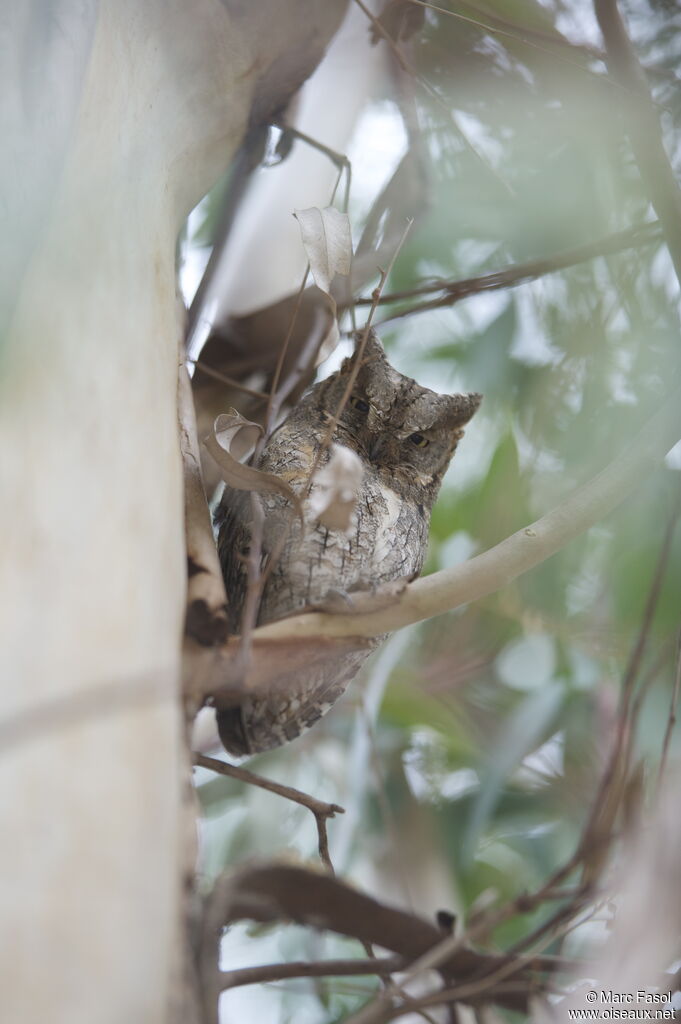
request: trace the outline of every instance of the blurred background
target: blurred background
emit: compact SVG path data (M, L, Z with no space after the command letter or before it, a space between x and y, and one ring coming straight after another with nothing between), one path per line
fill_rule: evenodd
M414 220L390 274L373 321L396 368L437 391L481 391L485 398L451 466L434 512L426 573L453 566L498 542L555 506L621 452L666 397L679 365L679 287L655 218L625 133L626 92L608 79L591 6L574 0L488 0L477 4L442 1L439 5L396 3L376 7L379 27L353 4L350 41L333 86L311 79L301 101L306 133L350 160L349 211L355 243L370 233L354 297L367 300L410 217ZM330 713L308 734L279 750L250 759L247 767L346 808L328 827L335 872L380 897L431 917L444 908L463 920L538 887L575 849L614 740L622 679L641 626L665 531L678 512L681 451L678 447L620 508L538 567L484 600L392 635ZM194 359L222 316L242 316L296 292L306 263L291 210L329 203L338 167L296 137L275 153L283 133L273 128L264 144L265 163L254 172L224 244L225 210L236 171L191 213L181 248L181 279L190 304L210 253L219 244L224 266L195 316ZM266 792L196 769L201 808L201 883L205 890L224 868L269 855L314 861L318 838L310 812ZM681 605L681 538L676 534L665 557L661 587L645 629L645 649L636 681L642 698L631 756L644 793L654 787L672 696ZM296 980L224 993L224 1019L328 1024L345 1019L376 990L374 979ZM667 0L632 0L621 7L650 83L672 163L679 159L681 13ZM230 930L222 945L225 966L356 954L358 944L316 936L301 928L260 929L244 926ZM608 928L610 911L597 905L577 920L559 948L588 957ZM493 946L509 950L556 910L543 904L530 913L511 916L493 935ZM444 285L511 268L509 278L447 289ZM347 336L318 372L327 374L351 348ZM396 195L379 198L402 162ZM360 327L369 309L366 300L354 309ZM299 168L296 159L316 162L317 171ZM342 208L347 173L334 201ZM258 215L248 220L249 189ZM517 1019L500 1011L484 1020ZM346 311L340 331L352 327Z

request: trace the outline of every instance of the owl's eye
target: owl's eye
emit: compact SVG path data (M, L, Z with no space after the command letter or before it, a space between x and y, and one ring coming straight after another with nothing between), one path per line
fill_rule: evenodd
M428 439L419 433L414 433L409 436L408 440L412 443L418 447L423 448L427 447L430 443Z
M364 414L368 413L370 409L369 403L360 397L355 395L352 395L349 400L350 404L358 411Z

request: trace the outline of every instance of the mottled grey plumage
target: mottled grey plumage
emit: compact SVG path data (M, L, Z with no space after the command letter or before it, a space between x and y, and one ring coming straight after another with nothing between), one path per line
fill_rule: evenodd
M467 423L480 404L480 395L438 395L397 372L388 362L378 338L371 331L352 392L333 435L333 441L357 453L365 469L351 535L322 526L307 514L302 525L286 498L272 492L260 497L265 513L263 545L264 564L277 545L282 549L268 577L259 611L258 625L328 601L331 595L369 589L401 577L414 578L421 570L426 550L431 509L453 453ZM269 749L297 736L322 715L341 694L370 651L366 648L346 653L330 667L313 669L285 693L280 689L242 699L238 706L218 711L218 726L225 748L237 755ZM284 478L299 496L304 496L313 464L322 448L321 467L330 459L328 449L323 449L330 419L339 409L354 361L348 358L339 371L310 389L267 442L257 467ZM250 542L251 496L227 487L216 515L219 532L218 548L230 603L232 629L237 632L247 585L246 559Z

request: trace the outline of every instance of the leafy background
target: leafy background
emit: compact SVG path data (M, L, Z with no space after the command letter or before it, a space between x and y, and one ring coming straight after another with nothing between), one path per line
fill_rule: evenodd
M286 748L251 759L248 767L347 808L330 826L330 852L337 872L379 895L430 916L444 907L465 921L476 911L537 888L574 850L611 743L623 670L638 632L665 528L678 505L680 457L674 454L620 509L533 571L483 601L392 636L343 699L315 729ZM389 320L378 329L397 368L440 390L481 390L485 399L452 465L434 513L426 572L450 566L496 543L545 512L622 450L667 393L679 361L678 288L665 247L658 241L591 260L511 289L473 295L450 307ZM590 48L601 46L590 6L579 3L492 0L484 5L445 3L425 10L424 26L409 42L410 75L427 161L427 209L408 235L386 286L386 294L437 279L467 278L578 246L654 218L624 134L621 95ZM273 854L315 860L317 831L307 810L198 768L196 775L203 810L202 867L205 885L226 866ZM669 710L680 609L681 538L675 536L648 639L641 677L649 686L635 744L647 787L653 785ZM331 1023L363 1005L374 981L314 980L237 990L222 997L228 1018ZM681 38L681 17L675 4L636 0L625 7L638 54L647 67L674 161L678 154L679 84L676 74ZM376 190L376 166L388 177L405 139L393 95L369 100L351 150L354 183L350 210L356 239ZM311 936L302 929L250 929L245 926L226 935L223 956L230 967L282 959L362 954L357 944ZM506 949L540 924L548 907L510 918L493 936ZM568 950L585 955L607 926L607 907L568 936ZM210 237L217 207L209 198L186 241L186 259ZM413 299L379 307L379 321L419 301Z

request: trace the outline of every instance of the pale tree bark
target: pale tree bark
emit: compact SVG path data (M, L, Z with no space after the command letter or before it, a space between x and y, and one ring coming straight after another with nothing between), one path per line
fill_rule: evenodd
M181 796L186 773L178 685L185 588L182 485L176 406L178 355L182 324L175 292L175 239L185 214L223 171L250 122L275 110L313 69L343 15L343 0L269 0L257 3L174 0L25 3L2 16L2 114L5 139L3 190L2 323L9 325L0 342L2 694L0 710L0 885L3 1019L26 1022L155 1022L192 1014L178 992L182 923L183 834L187 831Z

